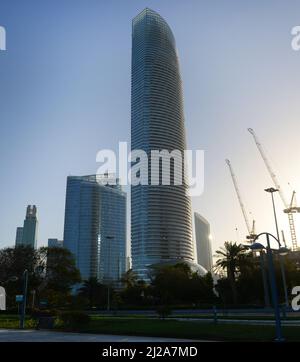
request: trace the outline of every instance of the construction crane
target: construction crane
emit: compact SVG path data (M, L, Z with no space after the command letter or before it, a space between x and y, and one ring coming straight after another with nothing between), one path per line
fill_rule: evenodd
M231 165L231 163L227 158L225 161L227 164L229 168L232 179L234 186L242 212L248 232L248 234L246 238L251 242L253 241L256 236L255 229L255 220L253 220L252 225L252 227L250 224L247 213L245 209L244 204L242 200L238 185L235 174Z
M293 213L300 212L300 208L295 205L295 191L293 191L292 197L290 203L288 203L277 179L276 175L273 171L263 149L263 148L256 135L252 128L248 128L248 130L253 137L253 138L261 156L270 175L275 187L278 191L285 208L283 211L288 215L288 218L291 236L292 244L292 250L295 251L298 249L297 242L294 219Z
M285 237L284 231L282 230L281 229L282 239L283 243L285 247L287 247Z

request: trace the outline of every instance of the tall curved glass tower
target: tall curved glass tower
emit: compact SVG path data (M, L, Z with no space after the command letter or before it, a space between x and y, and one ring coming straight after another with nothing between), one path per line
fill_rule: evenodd
M131 135L131 150L142 149L150 156L151 150L166 150L170 152L174 150L185 151L185 137L182 90L181 79L175 41L172 32L166 21L157 13L147 8L133 19L132 38ZM131 186L131 212L132 266L140 278L148 279L148 267L157 264L180 262L180 261L193 262L194 256L192 237L191 214L190 200L186 193L187 188L183 174L181 185L175 185L173 181L170 185L145 185ZM149 182L151 183L150 161L148 171Z

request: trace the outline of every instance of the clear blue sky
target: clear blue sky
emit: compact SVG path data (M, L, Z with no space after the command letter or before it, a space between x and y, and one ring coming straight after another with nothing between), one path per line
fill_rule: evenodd
M7 52L0 52L0 162L1 166L0 209L0 247L13 245L16 227L22 225L27 204L37 204L39 216L39 245L45 244L49 237L63 238L63 227L66 177L70 174L78 175L95 173L98 166L95 161L96 151L105 148L116 148L119 141L130 141L130 91L131 19L146 6L158 11L169 23L175 35L179 52L183 82L188 148L205 150L205 190L203 196L193 199L193 207L211 222L215 249L226 240L242 239L246 232L244 224L224 159L230 158L236 171L247 207L255 216L259 230L274 230L269 198L263 191L271 182L246 127L253 127L260 136L289 197L288 181L300 192L299 158L300 112L300 53L291 50L291 27L300 24L300 1L252 0L245 1L203 0L88 0L0 0L0 24L7 29ZM288 237L285 218L281 216L280 222ZM278 200L278 210L283 207Z

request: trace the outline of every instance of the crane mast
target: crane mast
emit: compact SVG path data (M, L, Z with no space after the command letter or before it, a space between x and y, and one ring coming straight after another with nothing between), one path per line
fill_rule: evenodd
M263 160L268 171L271 177L275 187L278 191L283 203L285 208L288 208L288 204L284 194L281 188L276 175L273 171L267 158L263 149L262 145L259 141L253 129L252 128L248 128L248 130L252 135Z
M234 186L242 212L245 222L248 231L248 235L250 235L246 237L251 240L252 239L253 239L255 227L255 222L253 219L252 229L249 222L249 221L242 198L240 192L235 174L231 165L231 163L227 158L225 161L229 168L231 176Z
M269 173L274 185L278 191L285 208L284 211L288 216L289 225L290 229L292 243L292 247L293 251L297 250L297 240L293 213L300 211L300 208L296 207L293 207L293 202L295 194L294 190L290 204L287 201L278 181L276 174L274 173L263 149L262 145L259 141L253 129L248 127L248 130L253 137L254 140L260 154Z

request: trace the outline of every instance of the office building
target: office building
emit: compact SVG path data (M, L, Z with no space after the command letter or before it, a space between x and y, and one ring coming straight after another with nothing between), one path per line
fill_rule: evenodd
M94 276L104 283L117 285L125 272L126 264L126 193L122 191L120 185L107 185L106 183L112 176L104 175L92 175L88 176L68 176L67 182L64 235L64 247L70 250L73 254L83 279L87 279Z
M196 237L197 259L197 263L203 266L207 271L212 272L212 258L211 241L210 226L209 222L202 216L199 213L195 212L194 215L195 237Z
M48 248L52 248L63 247L63 240L59 240L56 238L49 238L48 241Z
M24 221L23 228L17 228L16 239L16 246L31 246L32 248L36 248L37 246L38 221L37 218L37 209L36 205L28 205L27 207L25 220Z
M178 58L174 36L167 22L156 12L147 8L133 19L132 30L131 124L131 144L132 150L140 149L146 152L150 160L151 150L179 150L182 154L186 147L182 89ZM158 185L152 185L149 171L149 185L131 186L131 237L132 267L134 272L142 279L149 280L149 268L155 265L184 262L193 264L194 256L194 251L192 239L192 221L190 200L186 193L187 189L186 178L183 170L181 186L171 182L169 186L161 183L161 169L159 169L160 181ZM174 174L174 167L169 174ZM150 171L151 165L151 160L148 165Z
M15 245L18 246L22 245L23 237L23 227L17 227L16 232Z

